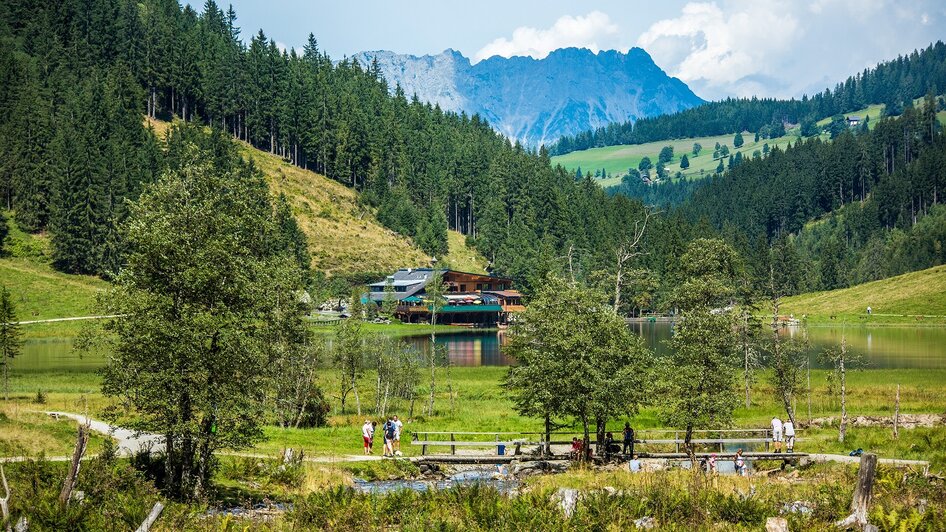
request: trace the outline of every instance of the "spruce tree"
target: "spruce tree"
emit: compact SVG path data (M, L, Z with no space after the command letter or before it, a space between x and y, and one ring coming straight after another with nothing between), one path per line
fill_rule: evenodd
M14 358L20 355L22 343L15 306L10 292L5 285L0 285L0 363L3 367L4 400L9 401L9 368Z

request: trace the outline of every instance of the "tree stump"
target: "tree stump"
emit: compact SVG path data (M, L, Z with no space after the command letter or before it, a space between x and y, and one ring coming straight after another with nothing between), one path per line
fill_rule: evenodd
M843 520L836 523L837 527L848 528L852 526L863 528L868 525L868 510L872 494L873 485L876 472L877 460L876 454L870 453L866 453L861 457L857 480L851 505L851 514Z

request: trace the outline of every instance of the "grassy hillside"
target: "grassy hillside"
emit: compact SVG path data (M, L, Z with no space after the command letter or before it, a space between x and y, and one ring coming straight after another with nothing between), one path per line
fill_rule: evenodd
M812 322L891 323L946 323L946 265L837 290L805 294L785 299L781 308L782 314L793 314L797 317L805 316ZM866 306L872 306L873 315L866 316Z
M448 231L448 239L449 251L447 256L443 258L442 264L453 269L473 273L486 273L487 260L476 250L466 245L466 237L461 233L454 231Z
M107 286L106 282L96 277L64 274L53 270L49 263L49 247L46 235L29 235L21 232L11 223L11 235L6 245L9 255L0 259L0 282L11 292L19 320L28 321L87 315L91 314L95 295Z
M368 208L358 204L356 191L323 176L297 167L284 161L279 157L253 148L246 144L240 144L243 157L253 160L263 171L274 193L284 193L289 200L301 228L307 237L313 268L330 275L351 272L382 272L404 267L428 266L430 258L408 239L382 226Z
M274 193L284 193L288 198L302 230L306 234L312 259L312 267L329 275L356 272L382 272L404 267L427 266L431 259L408 239L382 226L369 208L359 205L355 191L322 175L300 168L285 161L280 157L254 148L247 143L240 143L240 151L245 159L252 160L262 170ZM158 134L163 134L170 125L165 122L148 120Z
M605 169L612 177L599 180L604 187L619 184L623 175L627 173L628 168L637 168L642 158L648 156L655 166L659 152L665 146L672 146L674 150L674 158L666 167L671 176L681 171L687 178L698 178L714 172L719 162L713 155L715 144L725 145L729 147L731 156L740 151L744 157L751 157L755 150L761 151L764 144L768 143L771 149L777 145L784 148L789 142L795 142L796 136L788 135L775 139L762 139L758 142L754 142L754 133L743 132L744 144L739 150L733 147L734 134L653 142L644 144L612 146L574 152L552 158L552 162L573 171L580 167L585 172ZM691 167L685 170L679 167L680 159L686 153ZM701 143L702 149L698 156L693 156L692 149L694 143Z

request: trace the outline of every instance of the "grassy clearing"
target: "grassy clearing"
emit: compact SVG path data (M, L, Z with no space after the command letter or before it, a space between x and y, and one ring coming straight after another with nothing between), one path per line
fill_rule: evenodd
M107 283L96 277L64 274L53 270L50 264L50 247L47 235L32 235L21 232L12 221L9 225L11 232L5 247L9 255L0 259L0 282L11 291L20 321L44 320L66 317L91 315L95 295L106 287ZM24 335L30 335L32 327L24 325ZM9 220L12 214L6 213Z
M474 248L467 246L465 235L456 231L448 231L448 244L449 250L448 255L443 258L440 264L451 269L472 273L486 273L487 259Z
M861 118L862 122L869 117L868 128L873 129L883 116L883 113L885 106L884 104L874 104L865 108L848 113L844 113L843 116L847 118L851 116L858 116ZM827 117L820 120L815 123L819 126L824 126L830 124L832 117ZM922 103L922 98L918 100Z
M946 324L946 265L932 268L842 289L798 295L785 299L781 307L781 312L787 314L791 313L798 317L804 316L811 323L928 324ZM872 306L873 316L866 315L866 306Z

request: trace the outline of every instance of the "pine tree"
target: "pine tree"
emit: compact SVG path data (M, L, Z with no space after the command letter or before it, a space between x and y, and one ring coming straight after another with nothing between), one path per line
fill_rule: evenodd
M0 285L0 363L3 367L4 400L9 402L9 367L15 357L20 356L22 343L15 306L10 292L5 285Z

